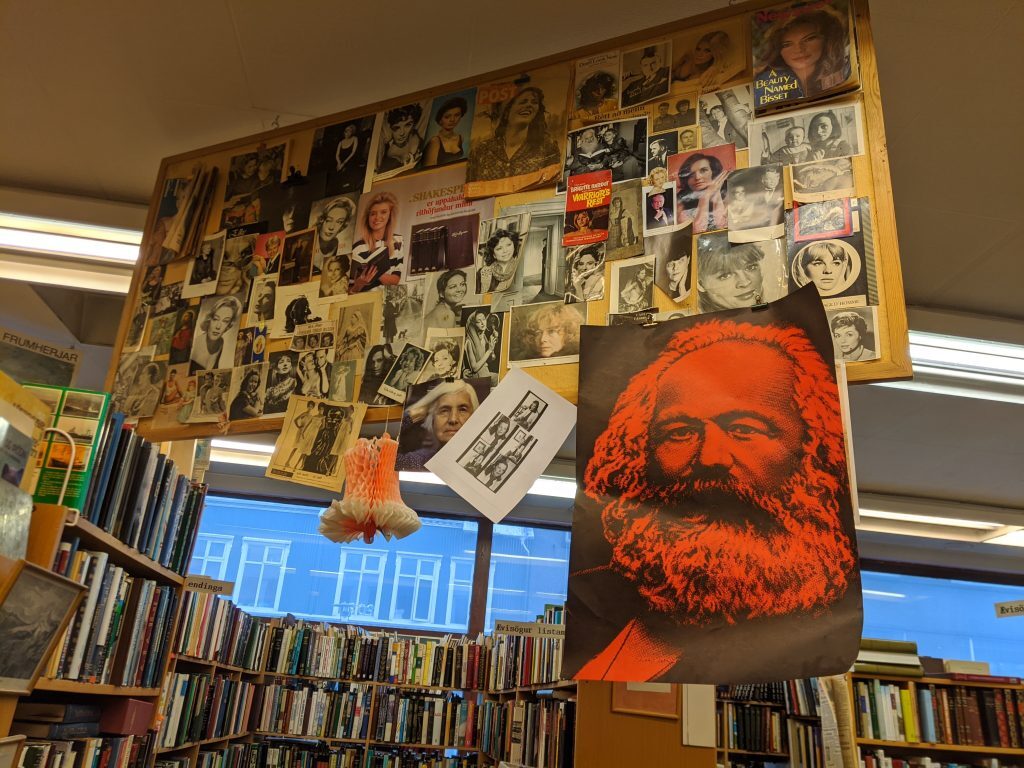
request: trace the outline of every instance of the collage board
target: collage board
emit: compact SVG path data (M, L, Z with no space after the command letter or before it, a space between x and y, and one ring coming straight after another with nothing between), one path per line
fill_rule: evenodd
M577 362L581 325L653 323L687 315L765 304L813 282L827 310L837 359L863 361L879 358L878 319L879 291L869 196L857 196L853 159L867 151L851 0L793 2L673 33L635 46L536 69L312 129L306 140L284 139L233 152L224 164L166 177L143 251L142 265L113 386L113 407L159 431L200 424L211 434L248 430L238 422L285 420L269 475L326 487L340 487L341 463L328 460L357 438L366 409L403 406L398 468L418 469L446 443L509 369ZM480 467L481 476L495 482L494 468ZM466 458L478 464L487 451Z

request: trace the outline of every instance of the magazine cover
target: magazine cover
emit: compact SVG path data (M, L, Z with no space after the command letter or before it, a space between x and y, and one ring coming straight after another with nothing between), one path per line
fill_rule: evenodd
M518 77L479 86L477 92L477 110L474 117L465 192L466 198L477 198L508 194L533 187L551 184L559 178L564 154L568 102L572 69L566 63L524 73Z
M612 171L605 170L582 174L568 177L568 186L565 205L565 221L562 245L567 247L586 245L608 240L609 201L611 197L612 181Z
M337 492L341 490L346 474L344 455L358 437L366 409L365 405L298 396L290 397L282 429L265 475L270 478L283 480Z
M729 684L836 674L848 670L858 651L863 616L850 476L830 331L820 299L806 288L760 310L740 309L643 327L631 324L582 328L577 436L577 491L573 519L562 675L564 679Z
M855 88L859 83L858 67L851 5L850 0L813 0L785 4L751 12L751 36L754 76L754 99L755 113L760 115L780 108L789 107Z

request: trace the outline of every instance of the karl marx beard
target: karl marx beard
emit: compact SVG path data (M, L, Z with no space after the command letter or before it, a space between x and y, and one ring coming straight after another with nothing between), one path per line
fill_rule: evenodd
M677 625L701 625L791 614L822 612L845 595L856 555L841 522L841 501L849 492L838 396L826 364L801 330L713 320L674 335L655 362L633 377L616 402L606 430L599 437L585 474L585 493L600 504L605 537L612 546L611 568L635 586L650 610Z

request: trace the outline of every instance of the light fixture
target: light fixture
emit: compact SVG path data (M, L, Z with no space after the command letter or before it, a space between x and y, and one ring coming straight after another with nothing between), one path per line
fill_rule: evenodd
M945 335L911 330L910 335L910 351L914 372L914 379L910 381L879 382L877 386L1019 404L1024 404L1024 346L978 339Z
M1024 547L1024 528L1019 527L985 540L985 543L1008 546Z
M860 508L859 513L862 518L882 519L928 525L944 526L977 530L993 530L1003 527L999 523L933 516Z

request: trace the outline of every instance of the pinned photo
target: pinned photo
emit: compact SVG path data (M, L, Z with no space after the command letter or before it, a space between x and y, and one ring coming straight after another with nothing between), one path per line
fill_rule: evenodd
M395 469L399 471L425 471L424 464L454 437L487 396L491 387L489 379L451 381L435 380L414 385L409 391L409 397L404 410L399 438L398 454Z
M479 306L463 307L461 323L465 330L462 377L466 379L486 378L496 385L500 368L500 349L504 320L504 313L492 313L490 306Z
M275 316L276 299L279 280L275 274L257 276L253 280L248 307L247 322L252 325L267 324L273 321Z
M396 232L399 213L398 198L390 191L380 191L364 195L360 199L355 235L350 262L349 283L349 292L354 294L373 289L381 285L394 285L399 283L405 261L402 236Z
M518 292L521 287L521 274L517 270L524 245L530 230L530 213L525 213L518 215L508 216L482 221L480 226L478 255L477 294L498 293L509 291ZM517 273L519 275L520 283L516 284Z
M850 236L853 231L851 206L849 198L795 205L793 209L793 239L798 242L820 239L825 239Z
M334 195L363 191L375 120L372 115L316 129L309 161L309 175L318 174L326 178L325 194Z
M710 147L734 143L737 149L747 149L749 141L749 132L753 117L753 102L750 84L745 84L713 93L703 93L700 98L700 122L702 147Z
M852 160L846 157L812 162L791 166L794 203L806 203L850 197L855 194L855 180Z
M613 186L609 211L608 234L605 256L610 261L636 256L643 252L643 242L642 237L643 225L641 181L635 180Z
M614 121L586 127L572 132L568 135L563 175L557 188L563 192L570 177L600 171L610 171L612 183L642 178L645 172L647 145L647 118L640 118Z
M404 403L406 398L406 391L409 386L418 382L419 378L431 357L431 353L427 350L411 344L406 344L392 365L390 370L384 380L377 389L378 393L398 403Z
M266 472L267 477L340 492L345 478L344 454L351 448L359 434L366 408L364 405L295 396L291 401Z
M462 310L466 303L475 304L480 300L480 295L472 290L477 284L475 269L450 269L443 272L438 272L425 277L427 302L423 323L423 328L454 328L458 326Z
M229 392L228 420L235 421L262 417L264 410L264 401L268 368L267 363L257 363L244 366L235 371Z
M199 309L198 322L192 345L190 358L193 370L214 369L233 365L238 332L241 325L242 303L238 296L212 296L203 299Z
M678 135L676 131L662 134L653 134L649 137L646 167L648 176L656 168L667 168L668 156L678 153Z
M284 240L286 233L282 230L274 232L259 234L256 239L253 263L256 265L258 275L276 275L280 271Z
M177 282L173 283L166 283L161 286L157 295L156 300L150 308L150 316L154 317L176 312L179 308L181 304L181 293L183 286L183 282Z
M298 376L298 353L291 351L270 352L263 402L264 417L282 415L287 409L290 396L298 390L299 383Z
M279 287L276 293L276 300L273 320L268 323L268 335L273 338L282 338L289 337L294 333L297 326L326 319L329 315L331 304L319 296L319 281L309 283Z
M149 327L149 335L148 344L154 347L156 357L162 357L169 354L171 341L175 330L178 315L175 313L152 318Z
M644 236L670 231L676 227L675 215L676 211L673 188L669 186L664 188L644 188L645 209L644 228Z
M842 158L864 154L864 133L861 104L854 103L826 108L819 107L784 113L786 116L760 119L753 122L750 131L750 165L777 163L784 165L795 165L820 160Z
M692 266L694 261L692 257L693 241L691 228L687 227L674 232L656 235L645 239L645 253L655 255L655 285L667 296L675 302L683 302L690 296L692 284Z
M308 282L312 275L312 265L314 245L317 233L312 229L306 229L286 235L283 247L284 251L279 276L279 286L283 287L301 284Z
M426 100L388 109L379 114L377 119L374 182L382 181L416 169L423 156L425 145L424 137L430 115L430 101Z
M508 362L508 367L521 367L572 362L578 359L580 326L586 323L587 303L565 304L558 301L538 304L511 307Z
M652 254L620 261L612 263L609 303L609 311L617 313L629 313L652 308L654 304L653 293L655 266L655 258Z
M691 87L697 87L704 92L712 91L739 75L746 66L747 19L741 15L717 22L712 26L699 27L683 31L672 39L674 58L672 66L672 78L674 83L682 83Z
M605 281L604 276L606 256L606 247L603 242L570 249L566 258L567 263L565 293L565 303L575 303L602 300L605 294Z
M836 361L852 362L874 360L880 358L880 351L877 332L877 307L867 306L826 312L832 335Z
M226 233L221 231L202 240L196 257L187 263L185 280L181 292L181 298L190 298L208 295L215 292L222 258L224 253Z
M359 401L372 406L391 406L397 403L379 391L396 358L390 346L386 344L379 344L370 347L367 351L364 366L364 371L359 392Z
M451 329L429 328L426 334L426 347L430 354L429 361L417 381L421 383L437 379L452 379L461 377L465 330L461 328Z
M585 245L606 240L608 236L608 219L612 185L612 175L610 171L595 171L569 177L565 200L565 212L563 232L561 244L567 247Z
M564 258L565 248L561 245L565 227L565 200L544 191L520 194L516 199L526 201L520 205L501 208L502 217L521 215L529 215L528 236L520 249L521 254L515 278L511 286L504 291L492 295L492 308L496 311L507 311L512 305L564 300ZM594 221L591 229L602 225Z
M783 240L775 240L735 245L731 244L726 233L702 234L697 240L697 282L699 311L703 313L754 306L773 301L787 294L786 263Z
M785 233L784 222L785 206L782 178L782 165L772 164L752 168L736 169L729 173L725 198L728 212L729 240L734 243L756 242L783 237Z
M352 361L356 363L360 373L369 342L374 333L374 329L379 328L381 323L381 295L379 291L349 297L341 302L331 305L330 314L335 320L337 330L335 360L341 362Z
M216 422L227 418L228 399L234 371L233 367L202 371L196 374L197 386L197 393L189 419L190 423L205 422Z
M255 255L255 247L258 236L255 227L242 227L228 231L223 258L222 257L215 293L220 296L231 295L239 295L243 301L248 299L253 269L252 266Z
M171 365L187 363L190 358L192 347L192 342L195 335L197 316L199 312L199 307L193 306L186 306L178 311L176 315L174 332L169 345L169 361Z
M356 194L331 197L314 202L311 208L308 225L315 233L312 254L312 275L317 276L323 273L325 261L339 257L343 257L351 253L356 219ZM346 275L348 271L348 259L343 259Z
M476 101L476 88L470 89L434 98L430 108L431 118L427 127L425 147L420 164L421 169L433 168L467 160Z
M728 215L725 203L726 183L729 172L736 168L735 146L730 144L707 148L696 152L680 153L669 157L668 173L676 190L676 225L681 226L692 223L695 234L728 228Z
M344 401L354 401L356 397L355 375L358 363L352 360L342 362L336 360L331 366L330 387L328 399Z
M619 107L618 92L618 81L620 68L618 51L610 51L575 61L574 93L572 122L586 123L599 121L603 115L617 111Z
M423 338L424 292L424 279L414 279L392 286L385 286L383 297L383 307L382 336L385 343L389 345L401 345L408 342L420 344ZM375 291L364 295L379 296L381 292Z
M680 98L673 96L658 103L650 120L650 130L652 134L659 134L669 132L675 135L677 129L696 125L697 113L694 107L694 100L689 97Z
M287 144L281 144L233 156L229 161L228 175L224 200L228 202L241 196L248 196L268 186L280 183L286 165L285 161Z
M672 51L672 43L668 41L621 52L620 99L620 107L625 108L635 106L668 95L670 88L670 67Z

